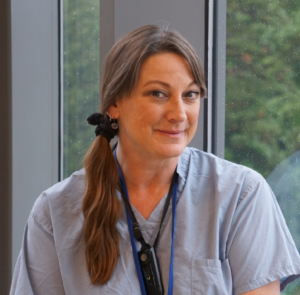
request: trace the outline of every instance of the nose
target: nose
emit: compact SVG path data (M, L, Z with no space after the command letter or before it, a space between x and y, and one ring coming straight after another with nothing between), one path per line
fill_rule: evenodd
M177 122L183 122L187 119L186 108L186 107L180 94L177 95L172 97L173 98L169 100L168 105L167 119L172 122L176 123Z

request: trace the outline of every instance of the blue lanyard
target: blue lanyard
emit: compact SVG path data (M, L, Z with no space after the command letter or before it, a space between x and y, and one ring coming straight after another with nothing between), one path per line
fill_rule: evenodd
M177 198L178 176L176 172L175 179L172 194L172 235L171 252L170 259L169 276L168 295L173 295L173 262L174 248L175 226L176 212ZM143 277L139 261L137 249L133 230L132 221L129 213L126 208L126 213L131 242L133 254L137 272L141 290L142 295L147 295L143 279ZM127 199L129 200L129 198L126 184L116 156L116 149L114 155L116 161L117 167L121 181L122 188L124 192Z

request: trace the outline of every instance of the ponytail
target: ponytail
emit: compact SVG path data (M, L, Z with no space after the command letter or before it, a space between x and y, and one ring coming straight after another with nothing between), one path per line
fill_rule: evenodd
M117 264L119 256L119 240L116 225L119 219L121 212L121 207L116 195L116 191L118 184L119 177L114 157L110 146L107 139L100 135L96 137L85 158L85 163L87 186L83 201L82 208L85 219L83 231L83 235L86 245L85 253L88 271L92 285L96 283L102 285L108 282L112 276Z

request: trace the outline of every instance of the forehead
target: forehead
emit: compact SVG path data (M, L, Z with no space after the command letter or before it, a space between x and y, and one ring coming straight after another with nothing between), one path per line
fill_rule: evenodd
M158 53L147 58L142 65L140 71L138 84L145 82L152 79L157 80L162 80L167 83L170 80L174 80L189 83L194 80L194 79L189 66L187 62L184 58L177 54L173 53Z

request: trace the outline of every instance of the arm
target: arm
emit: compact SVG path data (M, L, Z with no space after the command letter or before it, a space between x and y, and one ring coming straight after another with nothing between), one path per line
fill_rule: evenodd
M10 295L26 295L30 294L41 295L64 295L64 291L55 244L52 231L51 220L47 218L48 205L46 197L41 196L38 200L35 205L37 208L36 212L45 213L39 216L32 212L29 218L25 229L22 248L14 272Z
M296 278L300 271L300 261L299 254L287 227L282 214L274 196L267 183L260 177L255 177L245 188L235 212L232 223L227 245L228 255L232 272L234 291L234 295L245 294L280 294L275 292L271 289L279 283L269 284L287 276L291 282Z
M243 293L240 295L279 295L280 293L280 280L277 280L261 287L248 292Z

